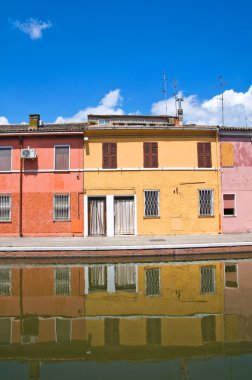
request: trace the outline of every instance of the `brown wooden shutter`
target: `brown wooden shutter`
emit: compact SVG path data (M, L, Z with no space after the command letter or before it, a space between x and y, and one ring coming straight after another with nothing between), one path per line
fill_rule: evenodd
M103 168L109 168L109 145L108 143L104 143L102 144L103 150Z
M204 144L205 146L205 167L209 168L212 167L211 149L211 143L206 143Z
M211 148L211 143L197 143L198 162L198 167L201 168L205 168L212 167Z
M197 147L198 159L198 167L200 168L204 167L204 143L197 143Z
M147 168L151 167L151 150L150 152L151 148L151 143L147 142L144 142L143 148L144 156L144 167Z
M115 143L110 143L110 168L117 168L117 144Z
M153 142L152 144L151 142L152 148L152 160L151 167L156 168L158 167L158 144L157 142Z

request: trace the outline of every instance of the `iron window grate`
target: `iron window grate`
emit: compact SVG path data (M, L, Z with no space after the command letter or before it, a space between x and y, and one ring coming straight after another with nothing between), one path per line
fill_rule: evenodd
M213 210L214 210L213 203L213 190L209 189L201 189L203 190L199 190L199 215L202 216L212 216L214 215Z
M0 197L0 221L2 222L6 222L11 221L11 195L9 194L1 194Z
M55 294L63 296L72 294L71 293L71 273L69 268L57 268L55 271Z
M57 221L69 221L70 219L70 195L68 194L55 194L54 197L54 220Z
M159 190L144 190L144 213L145 217L158 217L159 215Z
M11 270L9 269L4 268L0 269L0 296L7 296L11 295L12 281Z
M201 293L204 294L211 294L215 293L215 268L213 267L201 267Z
M158 268L147 268L145 271L146 289L146 294L147 296L158 295L160 294L160 269Z

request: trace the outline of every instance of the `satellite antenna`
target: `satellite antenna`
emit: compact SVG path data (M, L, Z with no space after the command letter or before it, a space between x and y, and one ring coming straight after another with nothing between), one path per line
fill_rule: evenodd
M162 90L163 94L164 92L165 104L165 111L166 109L165 113L167 117L168 116L167 109L167 80L166 75L165 73L163 78L164 82L163 92Z

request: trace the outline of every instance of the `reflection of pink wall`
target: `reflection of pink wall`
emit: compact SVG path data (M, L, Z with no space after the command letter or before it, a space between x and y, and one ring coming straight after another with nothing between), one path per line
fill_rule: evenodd
M223 217L223 222L222 224L224 233L231 233L252 231L252 145L250 137L220 137L220 142L232 142L234 147L234 167L224 168L226 167L221 167L221 175L222 193L236 193L236 217Z
M238 288L225 288L225 303L224 307L225 311L225 314L235 314L239 315L248 316L252 315L252 280L251 282L252 274L252 261L241 261L237 263L238 281Z

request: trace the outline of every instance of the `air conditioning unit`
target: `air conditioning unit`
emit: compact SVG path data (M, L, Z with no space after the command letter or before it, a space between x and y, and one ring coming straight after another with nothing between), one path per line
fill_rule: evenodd
M38 156L36 154L36 150L34 149L27 148L29 149L22 149L21 152L21 158L26 159L34 159Z

